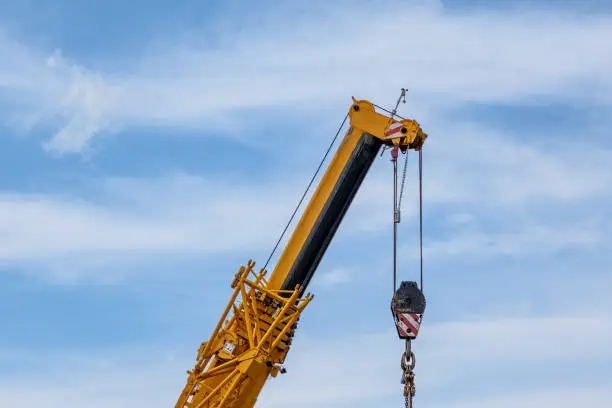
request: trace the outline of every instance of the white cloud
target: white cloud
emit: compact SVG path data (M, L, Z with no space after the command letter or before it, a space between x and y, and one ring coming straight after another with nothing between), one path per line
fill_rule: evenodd
M612 34L609 18L584 16L575 18L560 14L529 12L523 14L486 12L467 14L445 12L441 7L415 7L413 3L398 2L388 7L345 8L328 6L318 15L299 18L286 8L280 13L271 13L264 23L254 21L245 25L239 33L217 32L216 38L223 46L215 49L209 44L172 44L136 58L128 71L97 72L55 54L49 59L49 52L31 49L6 37L0 37L2 99L13 105L12 114L27 121L48 121L59 129L45 147L54 151L63 152L81 151L95 134L133 125L205 126L228 125L227 133L240 132L235 115L237 110L274 107L288 109L296 104L321 107L329 103L348 103L350 95L387 101L401 85L411 89L411 112L419 116L446 106L467 101L524 101L540 97L560 98L570 103L608 103L612 82L612 55L607 40ZM366 35L355 27L367 27Z
M424 203L424 216L430 219L451 217L449 226L468 228L465 233L469 239L463 246L475 244L475 240L497 241L505 236L535 233L531 241L540 239L548 228L553 235L558 229L565 236L574 231L578 233L575 239L598 233L594 220L608 218L596 204L610 199L612 180L612 152L585 142L581 147L581 154L577 156L573 145L565 143L538 142L535 135L528 141L517 140L505 132L475 124L462 122L454 125L434 125L424 153L423 197ZM392 213L392 167L387 154L377 161L364 181L343 227L364 233L370 233L391 227ZM414 228L414 217L418 215L418 188L417 155L411 151L402 208L402 230ZM475 236L472 225L481 225L484 219L498 223L500 237ZM552 219L555 211L562 212L571 209L563 218ZM589 211L578 210L583 205L589 205ZM512 230L521 227L525 230L519 233ZM399 165L400 177L404 159ZM568 229L567 224L578 224ZM544 223L548 223L541 227L533 226Z
M578 366L587 367L612 361L609 345L612 340L612 323L608 316L565 316L530 318L489 319L469 322L426 323L414 347L417 355L416 378L418 403L431 407L485 406L486 402L495 402L495 406L507 406L518 401L529 407L557 407L559 392L570 401L576 401L590 393L586 400L594 407L607 406L612 400L609 388L611 377L589 377L592 385L586 389L570 380L557 382L555 377L547 378L546 373L570 373ZM3 379L0 389L0 405L8 406L17 401L25 408L40 406L52 408L89 401L92 408L107 406L126 407L142 404L144 400L151 407L171 406L185 381L185 371L192 363L192 350L182 350L178 358L161 349L146 348L146 352L126 349L83 356L59 353L55 355L26 354L21 362L22 371ZM257 406L269 408L284 407L289 397L295 407L317 406L322 407L370 407L374 404L401 402L399 358L403 347L392 332L368 335L351 333L330 340L320 333L314 338L303 328L293 345L287 365L288 373L275 379L270 379L264 388ZM508 375L519 371L529 384L523 388L508 383ZM452 389L458 384L472 392L452 394ZM580 334L567 341L568 328ZM36 366L36 370L30 371L29 366Z
M468 257L475 257L494 258L504 256L549 255L566 249L579 247L586 248L605 248L608 243L607 237L610 233L608 228L603 225L584 225L556 226L552 227L532 225L518 232L494 232L470 231L460 232L445 240L440 238L434 239L429 243L425 243L424 256L428 259L435 260L453 257L460 257L464 259ZM405 248L414 257L418 256L418 252L412 248Z
M6 103L3 107L10 123L29 129L40 122L50 123L54 126L59 125L59 129L44 146L49 150L55 152L79 152L85 148L89 140L101 130L108 131L113 129L111 113L115 109L118 87L108 83L108 75L97 73L64 59L58 50L46 57L40 52L32 50L0 33L0 53L3 57L0 66L0 84L2 88L0 100Z
M288 214L293 203L293 192L280 185L256 186L249 184L226 183L185 176L178 176L157 180L142 181L134 180L112 180L98 190L98 198L94 201L58 196L0 195L0 261L7 263L36 263L44 273L49 273L49 265L59 276L70 277L71 271L62 270L62 262L54 268L53 263L67 258L66 263L89 267L78 273L86 275L88 270L100 271L101 267L113 259L129 264L129 259L175 254L203 256L226 251L253 250L267 251L280 231L284 219L278 215Z
M72 281L76 264L83 269L76 275L91 273L99 277L113 260L125 265L140 255L153 253L198 256L234 250L259 251L265 256L280 233L299 197L304 174L297 170L251 182L237 182L231 178L213 179L180 175L147 180L113 179L94 185L95 200L75 196L22 194L16 191L0 194L0 260L6 262L33 262L56 278ZM587 147L581 148L590 160L571 162L572 148L563 146L548 149L535 145L522 145L492 131L468 126L451 135L441 132L439 140L432 138L426 158L424 186L426 217L445 217L458 211L469 211L473 225L451 238L426 241L426 256L481 255L492 256L557 251L570 246L597 246L608 233L605 223L598 223L603 214L593 206L588 213L576 210L581 205L609 196L612 179L610 152ZM364 182L338 233L336 240L390 230L392 202L391 166L386 157L377 162ZM417 212L415 172L413 154L402 212L402 234L416 231L413 218ZM572 217L548 218L545 222L538 219L542 213L535 204L553 205L572 209ZM482 228L480 217L491 213L498 225Z
M436 408L486 408L490 407L503 408L511 408L519 406L525 408L572 408L576 407L605 408L609 407L612 402L612 384L606 383L605 385L577 386L565 388L561 387L553 387L543 390L531 392L524 392L518 391L509 396L482 398L472 398L468 401L448 402L435 405L427 405Z
M538 250L555 251L573 245L598 245L609 234L598 225L584 224L580 205L609 196L612 181L610 153L585 145L584 140L551 147L524 133L519 141L472 124L448 124L440 113L444 108L465 102L530 102L538 98L551 98L574 104L610 103L612 56L607 39L612 36L610 17L571 17L547 14L477 13L465 15L405 6L335 10L307 20L273 14L266 24L248 25L240 35L226 34L225 46L213 51L200 44L172 44L118 65L131 65L129 71L96 71L50 50L36 50L0 35L0 101L8 110L6 120L26 128L43 124L57 130L44 146L51 152L82 152L94 136L129 126L222 127L231 137L249 128L237 111L276 108L274 121L287 109L315 110L347 103L351 95L386 101L401 85L410 87L409 111L423 123L431 136L426 153L425 203L444 213L470 210L471 228L487 210L512 220L511 228L472 230L428 246L429 255L482 254L483 249L489 256L526 254ZM88 273L114 273L103 267L119 259L124 266L139 255L205 255L219 251L268 251L292 209L299 191L288 190L285 178L259 185L186 177L171 177L159 180L109 180L95 199L14 193L0 194L0 263L38 263L53 279L72 280ZM541 408L564 406L611 406L610 380L584 370L593 383L588 389L568 383L553 384L531 368L572 374L573 367L611 362L612 325L607 314L584 313L584 304L572 314L545 318L490 318L477 321L426 324L417 344L418 405L451 408L520 405ZM178 360L162 360L154 350L130 359L81 358L62 355L45 362L33 349L17 355L0 351L0 360L11 354L9 369L31 363L26 375L11 375L0 389L0 405L51 408L85 404L89 407L172 406L194 356L190 355ZM400 404L399 359L401 345L392 332L366 336L348 326L345 337L331 340L303 331L294 344L286 375L267 384L260 406L285 407L287 398L301 397L295 406L378 406ZM350 234L375 231L390 224L390 169L380 165L369 178L340 230ZM512 215L531 210L536 203L570 204L579 220L562 226L537 222L538 228ZM450 403L442 397L452 386L476 381L483 395L461 395ZM345 268L319 276L324 284L337 284L351 277ZM509 385L507 378L518 371L539 392ZM404 220L414 215L414 201L405 201ZM571 129L567 140L575 140L579 130ZM596 309L588 298L589 312Z
M347 268L342 267L338 267L327 271L322 271L318 272L314 279L313 283L317 286L328 287L332 287L344 284L352 281L352 275L351 271Z
M237 181L228 177L220 178L203 177L179 174L153 179L134 179L122 178L97 180L90 183L92 196L53 194L29 194L14 192L0 192L0 265L55 282L74 283L83 279L112 283L143 273L142 262L156 263L158 259L175 260L201 258L222 253L233 254L242 253L262 265L297 203L301 188L294 180L304 178L288 172L280 176L259 181ZM378 207L367 207L372 191L366 189L351 212L351 218L368 220ZM351 277L349 271L337 269L322 277L321 284L329 285L347 281ZM353 226L350 219L344 222L342 232L350 237L363 232L364 225L357 223ZM296 225L309 197L308 195L275 255L278 256ZM371 231L383 226L368 224Z
M574 313L569 315L548 317L492 318L471 321L424 325L424 329L419 339L419 349L423 355L420 359L457 367L465 366L464 370L486 368L492 370L500 359L506 359L509 366L563 360L570 362L589 362L606 361L612 359L612 350L607 346L612 336L612 320L601 310L590 314ZM582 335L573 338L570 351L567 344L563 339L569 327ZM433 365L424 364L432 373L436 371ZM453 339L459 347L452 345L449 339ZM471 362L475 367L469 368ZM461 353L457 353L457 349L461 349Z
M453 214L449 214L446 218L447 222L452 225L464 225L468 224L472 222L474 218L472 214L466 213L455 213Z
M75 355L61 356L59 352L56 357L41 356L37 367L25 376L16 375L3 379L0 389L0 405L5 406L19 405L25 408L43 407L48 408L57 408L65 406L85 406L92 408L114 407L127 408L143 404L150 407L168 407L174 404L183 384L181 375L186 371L169 361L161 359L150 360L144 357L135 359L130 356L98 358Z
M523 378L532 382L531 389L535 386L556 388L544 378L530 375L528 370L542 365L553 367L559 363L571 365L608 361L612 359L608 345L612 337L612 323L607 317L590 317L521 318L433 324L425 324L422 333L415 343L418 403L427 406L455 406L445 403L445 391L457 383L487 378L494 383L498 381L506 383L505 375L519 369L525 373ZM306 338L297 339L288 364L288 375L270 383L264 391L261 402L267 407L281 407L288 395L302 394L296 406L370 406L374 403L387 402L400 401L399 362L402 346L392 332L379 335L349 335L331 342ZM544 407L554 407L555 399L546 394L533 396L528 389L517 391L517 387L508 387L509 392L494 396L501 401L512 401L516 398L531 402L540 401ZM564 340L568 326L582 335L573 338L570 351ZM466 394L457 396L455 403L482 402ZM569 386L563 390L570 395L583 395L580 387ZM483 399L487 400L494 387L488 391L486 382L482 382ZM600 404L612 400L608 392ZM602 378L601 381L610 382L612 378ZM299 394L303 389L311 392Z
M610 196L609 186L612 181L612 153L587 141L581 142L580 154L576 154L573 144L542 139L536 134L527 133L524 140L511 137L508 133L471 123L456 123L451 126L447 124L435 125L431 132L435 134L427 141L428 145L424 153L424 194L427 202L472 202L476 201L485 206L503 205L504 209L551 200L561 203ZM567 133L567 139L560 136L559 140L568 140L572 135Z

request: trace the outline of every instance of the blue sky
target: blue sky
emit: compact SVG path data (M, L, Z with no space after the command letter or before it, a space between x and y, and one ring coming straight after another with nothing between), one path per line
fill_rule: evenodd
M391 107L401 86L410 90L401 114L417 119L430 136L424 152L425 283L429 309L416 348L417 406L436 408L487 407L608 407L612 402L612 312L610 267L612 144L609 134L612 105L612 16L607 2L519 2L513 8L487 2L396 1L259 3L174 1L132 2L0 1L0 160L4 165L0 177L0 405L52 408L74 404L89 407L173 406L201 341L207 338L227 301L230 280L238 267L252 258L262 265L354 96ZM374 165L311 284L316 297L306 311L287 364L288 374L269 382L261 396L260 407L283 407L287 397L301 396L295 407L373 407L402 403L399 366L402 344L395 338L388 307L391 281L391 167L386 157ZM400 235L400 278L418 278L415 159L410 164Z

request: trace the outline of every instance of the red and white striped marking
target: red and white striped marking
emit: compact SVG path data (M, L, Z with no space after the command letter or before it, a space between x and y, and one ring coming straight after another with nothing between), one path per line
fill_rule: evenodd
M404 125L400 122L396 122L394 121L389 127L387 131L386 132L386 138L392 138L400 136L401 129Z
M421 316L417 314L401 313L396 315L396 324L401 338L416 338L420 327L421 320Z

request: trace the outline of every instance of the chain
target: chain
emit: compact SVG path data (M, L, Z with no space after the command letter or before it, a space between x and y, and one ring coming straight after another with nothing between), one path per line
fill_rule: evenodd
M401 362L401 366L403 373L401 383L404 384L404 388L405 408L413 408L413 398L415 394L416 390L414 380L415 375L413 370L415 366L415 357L411 350L411 346L410 341L406 341L406 349L402 356Z
M397 207L398 212L400 211L401 207L401 205L404 189L406 178L407 169L408 161L408 151L406 151L405 154L405 159L402 177L402 180L401 185Z
M397 280L397 225L400 221L400 217L398 201L397 170L397 159L399 150L398 146L394 146L391 151L391 155L393 164L393 181L394 185L393 200L393 279L393 294L395 293L397 286L396 284ZM406 94L407 90L405 88L401 88L401 93L397 100L395 107L392 112L391 111L388 125L390 126L395 119L396 114L399 107L400 103L406 103ZM404 168L403 182L404 182L406 169ZM402 192L403 190L403 184L402 186Z
M414 372L410 371L408 374L407 383L405 384L404 391L405 402L406 408L413 408L413 398L415 394L414 376Z

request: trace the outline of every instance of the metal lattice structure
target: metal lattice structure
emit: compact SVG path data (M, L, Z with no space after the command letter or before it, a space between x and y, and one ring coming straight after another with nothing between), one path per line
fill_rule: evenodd
M230 286L235 290L223 314L209 340L203 343L198 352L194 369L188 372L188 381L175 408L210 408L214 407L235 408L250 407L254 405L260 390L268 376L274 377L283 370L282 366L291 343L301 313L313 297L310 293L300 299L300 286L292 290L267 290L266 270L262 269L259 273L254 272L255 262L249 261L246 267L242 265Z

